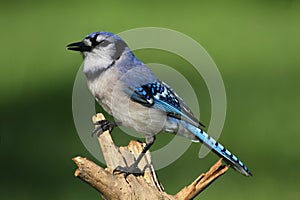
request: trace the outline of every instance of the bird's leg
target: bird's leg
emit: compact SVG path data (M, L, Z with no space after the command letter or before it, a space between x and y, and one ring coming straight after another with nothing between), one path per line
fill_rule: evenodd
M143 173L138 167L138 165L141 160L145 154L149 149L151 147L155 140L155 135L146 135L146 144L143 149L142 151L137 158L133 164L129 166L123 167L119 166L114 169L114 172L118 171L120 172L124 172L125 174L125 179L129 174L140 175Z
M114 122L106 120L100 120L102 121L98 121L94 124L99 125L93 130L92 135L93 137L96 134L98 137L104 132L108 130L110 132L112 132L113 128L116 128L114 127L118 126L122 124L118 122Z

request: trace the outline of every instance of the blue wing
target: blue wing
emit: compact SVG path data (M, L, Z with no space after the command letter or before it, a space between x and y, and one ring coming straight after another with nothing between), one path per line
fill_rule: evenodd
M144 106L151 107L161 110L165 111L168 115L173 117L179 119L183 120L196 126L200 125L204 127L204 125L197 120L194 116L192 112L183 100L183 99L178 96L173 89L171 89L166 83L159 81L155 81L157 82L152 82L141 86L134 89L134 91L131 96L131 99L144 105Z
M162 82L156 81L141 86L134 89L134 91L131 96L131 99L144 105L144 106L151 107L161 110L165 111L168 115L183 121L182 124L185 128L195 135L200 141L213 150L216 154L225 159L225 161L231 164L234 169L247 176L252 176L252 175L248 168L234 155L223 146L208 135L200 128L197 128L197 126L202 125L194 116L192 112L180 97L166 84Z

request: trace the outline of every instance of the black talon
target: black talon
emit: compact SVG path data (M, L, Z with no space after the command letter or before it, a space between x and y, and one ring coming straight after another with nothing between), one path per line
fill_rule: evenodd
M138 176L143 175L144 172L139 169L134 162L131 166L127 167L117 166L113 171L113 173L117 172L124 173L124 174L125 179L128 175L133 174L134 176Z
M122 172L126 173L124 174L125 178L130 174L132 174L136 176L141 175L143 174L143 170L142 172L138 167L138 165L141 160L145 154L152 145L153 144L155 139L155 135L146 135L146 144L143 149L141 153L140 153L135 161L131 166L127 167L124 167L118 166L112 171L114 172L119 171L117 172Z
M117 126L117 123L108 121L109 120L100 120L102 121L98 121L94 124L99 125L93 130L92 135L93 137L96 133L98 137L104 132L108 130L110 132L112 132L113 128Z

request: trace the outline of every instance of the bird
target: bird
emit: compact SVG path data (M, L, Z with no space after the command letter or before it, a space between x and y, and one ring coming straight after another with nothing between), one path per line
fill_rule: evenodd
M158 79L154 73L140 60L133 53L125 41L116 34L109 32L92 32L86 36L83 40L67 45L67 50L78 51L83 55L83 72L86 76L88 88L96 100L105 111L113 117L115 121L103 120L98 122L99 126L94 131L98 136L108 129L111 132L116 126L122 126L131 128L145 136L145 145L141 153L131 166L123 167L118 166L115 170L130 174L141 173L137 167L144 154L150 149L156 138L156 134L160 132L164 132L176 134L183 136L193 141L197 141L202 143L209 148L220 157L228 164L237 171L246 176L252 176L252 174L245 164L221 144L204 131L204 126L194 115L191 110L181 97L166 83Z

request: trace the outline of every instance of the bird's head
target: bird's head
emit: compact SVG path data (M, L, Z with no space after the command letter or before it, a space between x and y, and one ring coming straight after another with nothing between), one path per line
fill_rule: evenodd
M69 44L67 47L68 50L79 51L83 54L84 58L91 55L94 57L95 56L104 59L108 59L115 60L119 58L126 49L127 45L120 37L112 33L108 32L93 32L85 37L82 41Z
M82 41L69 44L67 47L68 50L78 51L81 52L84 58L84 73L88 76L92 75L94 76L96 72L100 72L105 70L112 66L115 62L119 60L121 56L127 52L131 52L126 43L118 36L112 33L108 32L93 32L85 37ZM133 55L131 53L126 55ZM123 58L126 58L125 54Z

